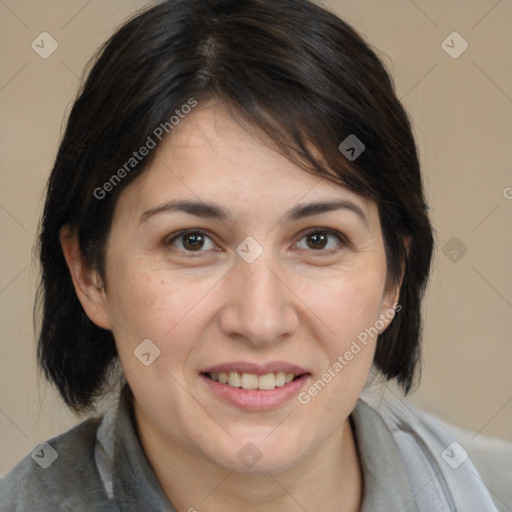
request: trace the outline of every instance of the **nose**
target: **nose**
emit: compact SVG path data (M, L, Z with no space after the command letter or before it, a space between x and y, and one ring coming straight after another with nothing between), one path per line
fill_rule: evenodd
M292 291L291 283L286 283L286 277L282 271L262 255L254 262L248 263L240 259L227 277L225 283L225 302L220 314L220 327L227 336L244 338L254 345L261 346L266 346L286 339L296 331L299 323L295 302L296 298Z

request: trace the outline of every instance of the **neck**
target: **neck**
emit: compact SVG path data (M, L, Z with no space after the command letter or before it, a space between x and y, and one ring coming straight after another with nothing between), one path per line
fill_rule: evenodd
M363 485L361 466L351 425L348 418L345 423L312 452L293 467L281 472L239 473L221 467L166 440L160 439L157 433L139 421L139 435L143 449L165 493L178 512L227 512L243 510L247 512L266 512L270 510L279 510L283 512L303 512L307 510L321 510L327 512L358 512L361 506Z

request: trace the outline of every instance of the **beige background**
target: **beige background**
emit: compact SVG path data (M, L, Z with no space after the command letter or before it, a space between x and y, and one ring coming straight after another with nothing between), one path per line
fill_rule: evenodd
M512 324L512 234L511 223L512 197L511 150L512 116L512 41L510 34L512 3L508 0L409 1L405 0L332 0L323 2L365 34L392 70L398 92L414 121L437 238L437 249L425 309L425 349L423 381L411 399L429 411L472 431L474 440L483 435L512 439L512 350L510 339ZM68 112L86 61L120 22L146 2L131 0L48 0L44 1L0 0L1 67L0 72L0 129L1 133L0 200L0 319L3 333L0 348L0 474L4 474L23 456L31 451L40 441L67 428L77 421L36 374L32 312L36 270L31 253L42 205L44 186L57 150L64 114ZM31 47L31 42L45 30L60 44L50 58L42 59ZM440 47L443 40L455 30L470 44L467 50L455 60ZM452 262L441 250L454 235L469 249L458 262Z

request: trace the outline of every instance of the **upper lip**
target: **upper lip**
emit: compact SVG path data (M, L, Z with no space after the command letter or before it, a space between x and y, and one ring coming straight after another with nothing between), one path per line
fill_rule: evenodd
M204 369L201 373L219 373L221 372L228 373L232 371L236 371L240 373L248 373L258 375L264 375L270 373L284 372L285 373L292 373L295 375L301 375L309 372L300 366L280 361L276 361L260 364L242 361L221 363Z

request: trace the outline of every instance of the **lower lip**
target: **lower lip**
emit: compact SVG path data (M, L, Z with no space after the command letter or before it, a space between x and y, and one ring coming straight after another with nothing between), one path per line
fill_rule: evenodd
M210 390L223 400L241 409L255 411L259 411L270 410L278 407L296 396L304 385L310 375L306 374L283 386L274 388L273 390L245 390L241 388L237 388L213 380L202 374L200 376Z

